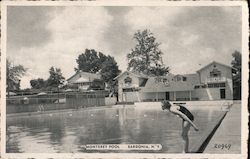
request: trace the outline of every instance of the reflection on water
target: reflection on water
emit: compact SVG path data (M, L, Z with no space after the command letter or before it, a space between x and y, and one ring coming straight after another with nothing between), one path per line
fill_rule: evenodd
M44 153L61 152L65 153L74 152L87 152L82 147L82 145L89 144L162 144L163 149L157 152L179 153L182 149L182 141L180 136L181 130L181 124L182 120L168 112L164 112L159 109L144 109L132 106L125 107L121 106L110 108L103 108L83 110L64 113L57 113L36 115L24 117L7 117L7 144L6 142L7 151L12 153L17 152L37 152ZM221 113L221 112L210 109L204 110L192 110L195 117L195 122L201 130L196 133L191 127L190 136L190 143L194 143L205 129L208 124Z

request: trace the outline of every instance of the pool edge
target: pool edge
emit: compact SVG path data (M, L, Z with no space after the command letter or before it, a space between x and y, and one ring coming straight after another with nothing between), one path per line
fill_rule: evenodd
M226 111L220 115L214 123L216 123L216 124L210 127L208 127L209 129L208 133L204 133L200 139L199 138L199 142L195 143L193 147L190 152L191 153L203 153L203 152L206 148L210 141L214 135L216 131L221 124L226 115L227 115L228 111Z

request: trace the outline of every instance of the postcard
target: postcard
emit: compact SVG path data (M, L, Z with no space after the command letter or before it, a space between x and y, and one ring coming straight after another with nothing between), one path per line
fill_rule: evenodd
M247 158L248 120L247 102L248 94L248 12L247 3L243 1L139 1L7 1L1 2L1 157L6 158L217 158Z

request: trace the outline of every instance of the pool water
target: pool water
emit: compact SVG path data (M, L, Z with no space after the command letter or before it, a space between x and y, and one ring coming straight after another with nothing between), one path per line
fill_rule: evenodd
M181 133L182 119L168 112L163 111L159 108L151 109L144 109L140 107L130 106L114 106L110 108L82 109L75 111L51 113L37 115L12 117L7 116L6 139L6 153L54 153L97 152L89 150L87 151L81 146L87 144L161 144L163 149L156 151L146 151L152 153L177 153L182 152L183 143L180 135ZM223 112L212 108L206 109L190 109L195 118L194 123L199 127L200 131L196 132L192 127L189 133L190 141L190 145L194 144L206 129L207 126ZM109 152L111 151L97 151L99 152ZM112 151L115 152L126 152L124 151Z

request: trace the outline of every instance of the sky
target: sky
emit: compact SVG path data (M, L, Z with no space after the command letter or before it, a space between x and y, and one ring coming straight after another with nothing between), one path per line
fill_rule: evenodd
M202 67L213 61L216 61L228 65L232 62L232 53L236 50L241 51L241 8L235 6L231 7L205 6L182 6L174 7L165 6L161 7L125 6L57 6L8 6L7 11L7 58L15 65L21 64L28 69L26 75L21 78L21 88L26 88L30 87L30 79L42 78L47 79L49 76L49 68L53 66L61 69L64 77L67 79L75 73L74 68L77 67L76 59L86 48L95 50L114 57L122 71L126 71L128 62L126 56L131 50L135 46L136 42L133 38L134 33L139 30L149 29L155 37L157 42L162 43L159 47L163 53L162 57L164 65L170 67L170 72L174 74L181 74L194 73Z

